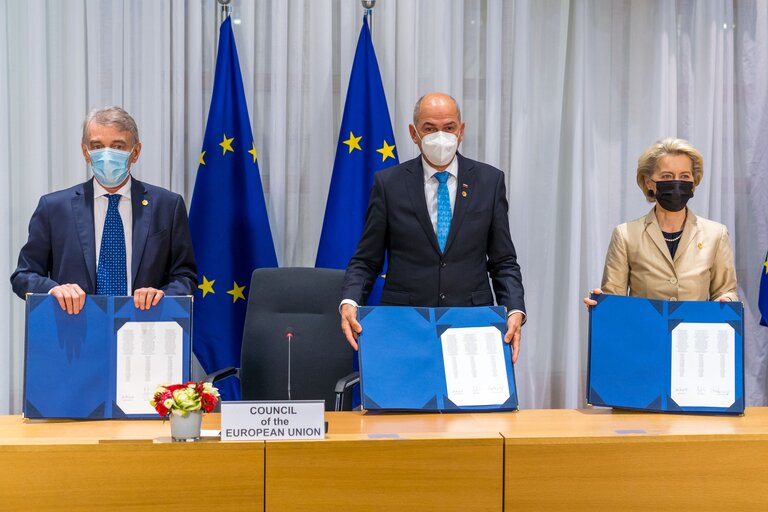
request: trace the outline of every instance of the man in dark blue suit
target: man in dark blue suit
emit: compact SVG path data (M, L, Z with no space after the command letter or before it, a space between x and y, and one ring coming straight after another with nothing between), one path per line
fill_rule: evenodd
M356 318L357 304L364 304L387 256L388 268L380 304L431 307L485 306L495 302L508 308L506 342L513 345L513 363L519 354L521 327L525 319L524 294L520 269L510 235L504 173L491 166L465 158L456 152L465 132L458 105L452 97L437 92L423 96L416 104L410 134L422 154L415 159L376 173L363 233L345 274L340 310L342 328L349 343L357 350L356 339L362 329Z
M27 293L48 293L56 297L61 307L72 315L80 312L88 294L133 295L136 308L147 309L157 304L164 295L192 295L197 287L196 269L185 205L181 196L159 187L143 183L131 177L130 168L138 159L141 149L136 123L128 113L119 107L108 107L90 112L83 125L82 152L95 177L82 184L42 196L30 222L28 240L21 250L17 268L10 278L14 292L23 299Z

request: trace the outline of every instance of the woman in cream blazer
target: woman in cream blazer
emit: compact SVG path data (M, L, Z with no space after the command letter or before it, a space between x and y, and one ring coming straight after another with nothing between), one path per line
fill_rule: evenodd
M703 161L700 153L685 140L669 138L654 143L638 160L637 182L649 201L657 203L646 216L615 227L607 253L601 288L592 292L667 300L705 300L738 301L735 267L728 232L724 225L695 215L686 205L703 175ZM595 301L585 297L584 301L588 306L595 305Z

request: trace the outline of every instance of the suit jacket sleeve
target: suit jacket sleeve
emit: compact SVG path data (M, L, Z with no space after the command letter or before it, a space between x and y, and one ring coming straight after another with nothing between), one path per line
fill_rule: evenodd
M718 300L721 298L727 298L732 301L738 301L736 274L734 264L734 259L731 247L731 244L727 229L723 226L711 272L710 291L709 293L711 300Z
M606 257L601 288L604 293L625 296L628 294L629 284L629 265L626 240L622 232L622 226L617 226L613 231Z
M487 269L491 278L497 304L505 306L508 310L519 310L525 312L524 293L520 267L517 261L516 251L511 238L509 227L508 205L503 173L498 171L498 178L494 194L494 209L489 234L487 252L488 257Z
M50 222L45 197L42 197L30 221L27 241L20 251L17 267L11 277L11 283L14 292L24 300L27 293L46 293L59 284L55 281L49 278L52 256Z
M175 201L173 218L170 259L168 265L168 281L160 288L168 295L193 295L197 287L197 272L190 232L186 207L182 196L177 196Z
M387 225L386 197L380 173L376 173L367 211L364 229L356 250L348 265L345 275L342 290L342 298L353 300L361 306L365 303L375 281L382 270L383 266L386 247Z

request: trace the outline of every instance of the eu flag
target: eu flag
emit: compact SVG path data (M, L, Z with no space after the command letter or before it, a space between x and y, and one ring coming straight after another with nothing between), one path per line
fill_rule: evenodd
M316 267L345 269L354 252L364 227L367 207L376 171L398 164L395 142L384 91L368 25L364 17L351 72L321 236L316 262ZM376 303L369 299L368 304Z
M189 222L198 268L198 288L194 303L194 352L207 373L229 366L239 367L242 335L252 270L259 267L276 267L277 263L260 176L256 150L249 118L231 20L227 18L221 25L212 97L190 210ZM235 379L226 379L221 386L222 399L227 400L238 399L240 392Z
M768 326L768 254L767 254L761 269L761 279L759 291L759 297L758 304L761 317L760 324L764 326Z

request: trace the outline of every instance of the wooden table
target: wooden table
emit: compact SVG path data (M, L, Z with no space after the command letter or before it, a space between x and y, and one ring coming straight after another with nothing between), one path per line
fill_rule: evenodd
M636 510L640 511L727 510L768 510L768 408L751 408L741 417L646 414L597 410L522 411L518 416L493 419L505 439L505 510Z
M768 510L768 408L750 408L744 417L693 416L615 412L610 410L526 410L513 413L473 414L415 414L327 413L329 428L325 441L227 443L210 440L199 443L169 443L169 426L159 421L27 422L16 416L0 417L0 464L3 468L0 496L3 509L115 509L306 510L497 510ZM178 491L185 481L201 491L194 499ZM218 429L219 415L207 415L203 429Z
M768 408L749 408L743 417L635 413L595 408L583 410L524 410L513 413L435 415L351 415L347 413L330 423L329 438L344 434L383 434L398 431L403 438L434 431L450 436L468 432L490 434L497 431L504 439L504 510L768 510Z
M26 421L18 416L0 416L0 465L3 475L0 479L0 510L205 510L263 510L264 496L264 443L232 444L217 441L193 443L170 443L170 426L158 420L104 421ZM205 417L203 428L218 428L219 417Z
M400 432L393 430L386 432L331 434L323 441L291 442L270 441L266 443L266 510L333 511L348 510L352 505L366 511L420 510L425 511L498 511L502 508L503 485L503 439L496 433ZM331 431L340 423L357 423L357 417L331 418Z

